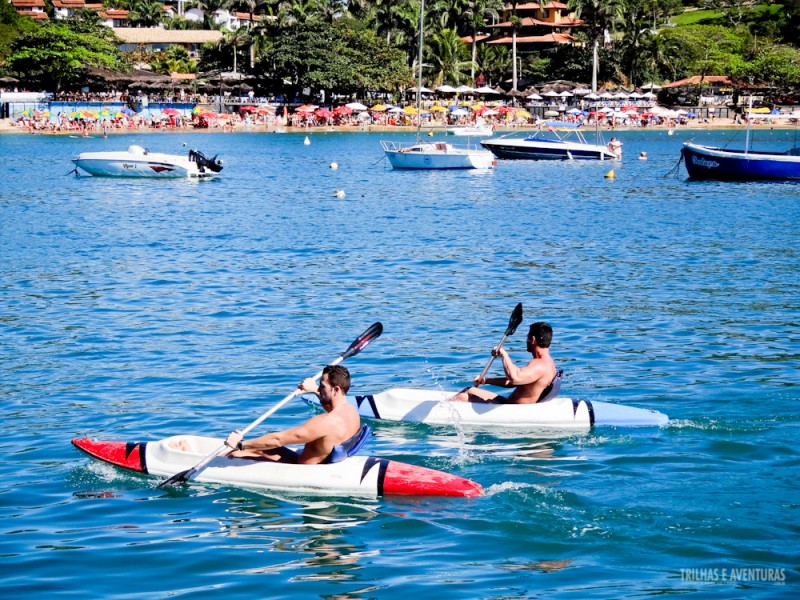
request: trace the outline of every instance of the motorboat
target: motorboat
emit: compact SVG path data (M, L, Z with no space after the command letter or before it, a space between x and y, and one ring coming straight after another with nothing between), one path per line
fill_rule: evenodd
M474 428L531 429L586 429L602 426L629 427L665 427L669 422L667 415L653 410L606 402L577 399L559 395L551 399L533 404L498 404L449 401L458 391L393 388L378 393L360 396L347 396L348 402L357 408L362 417L376 420L443 425L462 425ZM302 396L303 400L312 405L320 405L317 396Z
M500 159L565 160L617 160L621 157L598 139L598 143L588 143L577 123L553 121L544 123L533 135L522 138L513 133L490 140L482 140L480 144Z
M741 181L758 180L800 180L800 147L792 148L785 152L771 152L728 149L685 142L681 151L688 175L694 179L717 180L737 180Z
M491 169L497 164L493 153L475 146L465 145L457 145L436 141L418 141L413 144L404 144L400 142L380 141L386 156L394 169Z
M446 126L446 134L451 135L465 137L482 137L480 138L491 137L494 133L494 129L489 125L484 124L482 125Z
M93 176L163 178L202 178L214 176L222 170L222 162L215 157L209 159L197 150L191 149L186 156L151 152L140 145L130 145L127 151L95 152L80 153L73 161L77 168Z
M493 154L474 145L464 145L458 146L444 142L422 141L420 133L421 125L422 58L423 46L423 34L425 10L425 1L421 0L419 28L418 84L416 90L417 133L415 142L410 144L401 142L381 141L381 145L387 158L393 169L435 170L440 169L492 169L496 164Z
M445 496L475 497L481 494L482 487L473 481L442 471L378 457L354 455L330 464L294 464L247 458L233 458L218 456L193 477L192 481L215 483L240 487L332 496L363 496L374 497L388 495ZM161 440L146 442L106 441L77 437L71 441L76 447L98 460L135 472L157 476L168 477L190 468L220 445L224 440L192 435L179 435Z

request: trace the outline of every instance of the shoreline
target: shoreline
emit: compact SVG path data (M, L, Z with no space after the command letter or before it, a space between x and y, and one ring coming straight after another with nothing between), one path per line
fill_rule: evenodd
M198 133L265 133L288 134L337 133L396 133L403 134L414 133L418 130L415 126L393 125L335 125L337 126L281 127L258 126L227 128L220 127L208 128L134 128L124 129L110 128L105 132L101 129L89 129L91 138L101 134L115 135L122 134L175 134ZM670 130L678 131L685 130L738 130L747 128L746 123L734 123L732 119L719 119L714 122L689 123L680 125L671 125L663 124L640 127L635 126L601 127L600 131L604 133L635 131ZM1 119L0 124L0 134L38 135L59 136L82 136L81 130L54 131L40 130L29 131L19 127L10 119ZM764 122L751 124L751 129L796 129L800 124ZM534 131L539 128L533 124L511 127L497 127L495 134L506 134L518 131ZM421 128L424 133L445 134L446 130L441 125ZM593 127L584 127L581 131L594 131Z

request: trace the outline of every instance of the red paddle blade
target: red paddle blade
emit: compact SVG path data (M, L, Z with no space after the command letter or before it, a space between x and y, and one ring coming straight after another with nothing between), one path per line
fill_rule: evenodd
M380 336L383 331L383 325L379 322L377 322L372 325L354 341L351 344L345 352L340 356L344 359L351 357L357 354L362 350L373 340Z

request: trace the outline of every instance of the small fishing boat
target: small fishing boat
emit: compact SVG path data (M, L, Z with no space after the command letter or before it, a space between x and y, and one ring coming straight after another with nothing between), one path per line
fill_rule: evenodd
M156 178L201 178L214 176L222 170L222 162L215 157L210 159L197 150L190 150L187 156L151 152L139 145L131 145L127 151L95 152L85 152L78 155L73 161L77 168L93 176Z
M474 146L459 146L443 142L435 142L419 141L410 145L398 142L380 141L386 156L394 169L491 169L497 164L494 155L490 152Z
M785 152L771 152L728 149L685 142L681 151L688 175L693 179L746 181L767 180L800 180L800 147L792 148Z
M357 396L348 396L348 401L357 408L362 417L380 420L445 425L457 424L474 427L583 429L600 426L634 427L651 426L666 426L669 421L667 416L657 411L597 401L580 400L562 396L534 404L496 404L449 401L458 391L394 388L373 395ZM318 398L302 396L306 403L318 405Z
M532 135L522 138L513 133L494 139L481 141L481 145L502 159L563 160L618 160L620 157L599 140L594 144L587 142L583 134L576 124L572 123L554 121L545 123Z
M475 497L481 494L483 488L475 482L444 472L378 457L355 455L331 464L301 465L253 459L217 456L195 474L192 480L252 488L307 494L374 497L388 495L445 496ZM85 438L71 440L75 446L98 460L136 472L165 477L171 477L194 466L222 444L224 440L190 435L182 435L151 442L97 441Z
M425 11L425 2L422 0L420 6L418 72L418 82L416 94L417 133L415 142L411 144L391 141L380 141L385 155L393 169L434 170L459 169L492 169L496 164L493 154L476 146L468 145L457 146L442 142L422 141L420 136L421 120L422 62L423 50L423 31Z
M754 98L750 97L748 105L746 135L744 149L730 149L722 147L700 145L692 142L685 142L681 151L681 158L685 163L686 170L690 178L704 180L755 181L774 180L800 180L800 147L794 147L782 152L755 151L751 150L751 122L755 119L767 119L786 118L778 114L754 114L752 106Z

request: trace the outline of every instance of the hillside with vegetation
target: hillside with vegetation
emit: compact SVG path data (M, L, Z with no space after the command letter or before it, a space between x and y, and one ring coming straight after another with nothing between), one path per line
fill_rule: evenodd
M182 29L215 24L209 16L222 7L256 17L235 31L226 31L219 44L205 46L198 57L189 57L182 49L142 56L124 55L117 50L115 35L89 10L68 19L37 21L19 15L6 0L0 0L0 75L15 77L29 85L51 90L81 86L86 68L100 67L125 71L144 59L157 71L240 71L260 93L295 94L305 89L363 96L369 92L399 93L415 82L420 0L197 0L186 5L202 9L207 16L203 24L165 16L163 4L157 0L106 0L106 6L130 10L129 25ZM743 82L789 92L800 85L800 0L776 2L706 0L701 4L676 0L568 0L569 7L587 24L572 31L578 43L540 51L521 50L516 68L519 87L549 80L591 81L592 47L599 40L599 83L631 87L651 81L661 83L698 75L727 75ZM511 9L511 23L517 27L516 7L522 3L497 0L426 0L423 70L425 85L472 84L479 74L488 85L509 88L513 68L512 51L504 45L478 45L474 49L460 38L487 31L486 23L498 22L505 6Z

